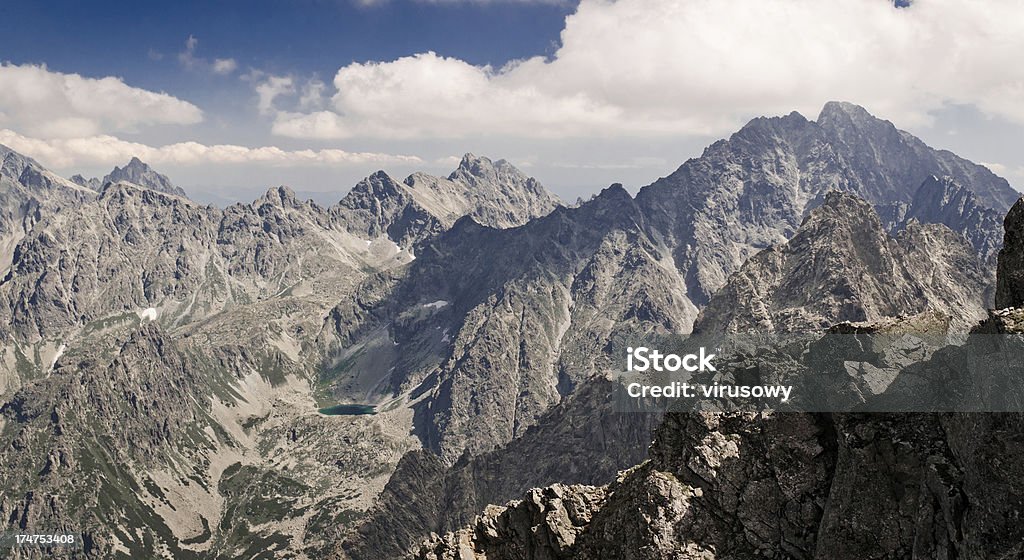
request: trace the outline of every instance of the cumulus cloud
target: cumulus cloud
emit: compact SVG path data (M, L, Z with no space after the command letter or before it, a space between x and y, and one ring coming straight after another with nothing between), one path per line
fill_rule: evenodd
M29 137L4 128L0 133L0 143L38 160L45 165L56 168L67 168L91 165L116 165L136 156L152 164L202 165L207 164L261 164L275 166L340 166L369 163L382 164L419 164L423 161L419 157L368 152L350 152L338 149L302 150L284 150L275 146L251 147L224 144L208 145L190 141L155 147L140 143L127 141L108 135L73 138L43 139Z
M178 54L178 59L182 66L190 70L196 70L207 71L219 75L227 75L232 73L237 69L238 65L236 60L232 58L216 58L210 61L202 57L196 56L199 40L191 35L186 39L185 45L185 49Z
M414 0L415 2L423 4L449 5L466 4L486 5L493 4L536 4L559 5L568 5L574 2L574 0ZM388 4L391 0L351 0L356 5L362 7L373 7Z
M255 87L258 99L257 106L261 114L271 114L274 110L274 103L277 98L283 95L293 94L295 91L294 79L290 76L278 76L270 75L259 81Z
M52 71L44 65L18 65L5 63L0 65L0 126L16 129L27 134L48 138L82 137L107 132L134 131L142 126L165 124L193 124L202 121L202 112L194 105L164 93L157 93L129 86L117 77L92 78Z
M559 49L550 57L534 57L497 68L475 65L429 52L385 62L352 63L339 69L333 80L333 95L325 109L274 111L273 132L283 136L324 139L358 137L395 138L458 138L484 134L536 138L718 134L731 130L751 116L798 110L812 118L826 100L841 99L857 102L905 127L928 123L932 111L954 104L973 105L986 114L1024 123L1024 68L1017 59L1024 50L1024 5L1018 0L993 0L982 7L956 0L927 0L897 9L890 0L776 0L584 0L566 20Z

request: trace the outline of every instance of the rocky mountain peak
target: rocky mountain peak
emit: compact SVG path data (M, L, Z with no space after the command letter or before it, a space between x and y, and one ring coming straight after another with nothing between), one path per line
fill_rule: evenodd
M595 200L599 199L602 201L618 204L632 204L633 198L621 183L614 183L601 190L598 194L594 196Z
M771 117L757 117L751 120L738 131L735 136L738 138L745 138L754 139L763 134L777 134L787 132L799 131L811 124L800 112L794 111L786 115Z
M357 184L331 211L345 223L350 232L361 237L386 234L395 242L403 246L418 243L450 227L462 216L471 216L482 225L499 228L506 228L521 225L531 219L545 215L559 204L537 181L503 160L494 161L466 153L457 169L446 178L437 177L421 172L413 173L399 184L384 171L376 172Z
M458 182L475 189L483 189L486 195L487 191L503 191L510 192L514 195L518 195L520 191L529 196L540 197L549 200L555 200L538 182L504 159L494 160L485 157L467 153L462 159L457 169L448 176L449 181Z
M41 167L35 160L19 153L1 144L0 145L0 175L16 180L23 174L26 168L33 167Z
M352 189L351 193L366 194L378 197L392 197L397 195L402 191L399 183L382 170L378 170L361 181Z
M818 124L823 126L858 125L874 124L880 122L885 122L875 117L864 108L856 104L842 101L829 101L823 107L817 119Z
M112 182L128 182L154 190L177 196L187 197L185 191L173 184L168 177L156 171L137 157L133 157L124 167L116 167L101 180L82 180L81 175L77 176L79 180L74 181L85 186L90 186L95 181L102 185Z
M268 189L258 201L267 202L276 205L286 207L294 206L299 203L296 194L293 189L285 185L280 186Z
M462 174L469 174L483 179L494 178L497 176L497 167L503 167L510 168L519 171L504 160L499 160L495 162L486 157L478 156L471 153L466 153L461 160L457 169L449 175L449 180L454 180Z
M816 123L833 150L842 158L844 165L857 177L857 190L873 203L906 202L929 176L941 177L947 175L972 191L983 205L1001 213L1007 211L1018 195L1005 180L995 175L988 169L945 151L932 149L919 139L907 132L897 129L892 122L876 117L860 106L844 102L829 102L823 108Z
M810 212L804 223L808 224L828 220L835 224L847 225L853 222L862 220L866 221L871 225L871 229L881 228L881 223L872 206L862 198L849 193L837 190L833 190L826 193L824 200L818 208Z

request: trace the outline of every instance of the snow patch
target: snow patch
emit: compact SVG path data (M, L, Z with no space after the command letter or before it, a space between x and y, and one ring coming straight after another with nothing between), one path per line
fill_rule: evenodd
M158 313L157 309L151 307L140 311L136 312L139 318L144 321L156 321L158 317Z
M439 300L434 302L423 304L423 307L426 308L440 309L450 304L449 302L444 300Z

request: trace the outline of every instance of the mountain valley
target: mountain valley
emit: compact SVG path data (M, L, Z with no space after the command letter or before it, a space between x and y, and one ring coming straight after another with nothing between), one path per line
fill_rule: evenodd
M848 557L982 557L1019 535L1000 518L1018 510L1018 416L701 413L623 414L613 405L614 350L634 339L666 335L722 336L749 332L815 335L837 329L964 332L986 328L1015 333L1015 308L1022 306L1020 194L985 167L929 146L855 105L833 101L812 121L799 114L757 119L632 196L618 183L571 208L506 161L467 154L448 178L415 173L400 182L379 170L328 207L299 199L289 187L272 188L256 201L220 208L196 203L179 187L136 158L101 179L62 179L28 158L0 146L0 229L3 275L0 287L0 513L6 529L81 533L78 548L18 549L19 557L174 558L678 558L823 557L823 550L848 550ZM868 480L884 481L873 494L851 494ZM1001 453L1008 457L998 473L985 461ZM1006 542L985 542L998 527ZM838 519L859 519L855 529L844 528Z

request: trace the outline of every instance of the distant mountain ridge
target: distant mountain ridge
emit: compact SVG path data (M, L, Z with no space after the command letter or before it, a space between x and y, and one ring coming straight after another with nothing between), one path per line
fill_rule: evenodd
M386 235L400 245L409 246L449 228L461 217L468 216L483 225L498 228L521 226L532 219L547 215L561 203L535 179L526 175L504 160L495 161L466 153L455 170L446 179L416 172L399 183L381 170L357 184L338 204L336 212L344 217L352 232L368 232L372 235Z
M187 198L187 193L181 188L173 184L168 177L156 171L137 157L133 157L123 168L115 166L113 170L101 179L93 178L88 180L80 175L71 176L71 181L99 192L107 183L127 182L169 194Z

